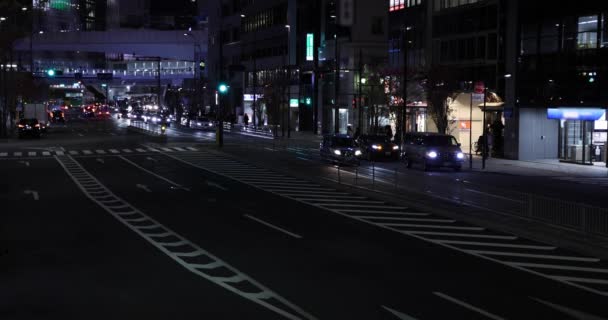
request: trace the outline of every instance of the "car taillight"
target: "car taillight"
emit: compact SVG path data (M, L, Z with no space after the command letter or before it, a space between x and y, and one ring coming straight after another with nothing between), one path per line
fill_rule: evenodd
M36 124L35 127L38 128L40 127L40 124Z
M24 128L25 126L21 124L19 124L18 127L20 128Z

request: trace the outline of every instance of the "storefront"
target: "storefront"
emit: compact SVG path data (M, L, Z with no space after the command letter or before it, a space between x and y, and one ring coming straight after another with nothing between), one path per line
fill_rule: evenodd
M592 165L595 163L601 163L606 161L606 147L608 127L606 120L606 110L602 108L594 108L560 107L558 108L548 108L547 113L548 119L552 119L559 120L558 152L559 161L587 165Z

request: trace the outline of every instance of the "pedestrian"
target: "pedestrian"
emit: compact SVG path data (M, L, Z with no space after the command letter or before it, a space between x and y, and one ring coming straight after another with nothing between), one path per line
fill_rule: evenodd
M355 132L353 137L356 141L361 135L361 131L359 127L358 127Z
M248 114L246 113L245 112L243 119L245 126L248 126L249 120Z
M353 132L352 127L353 126L349 125L347 127L347 135L352 137L353 136Z

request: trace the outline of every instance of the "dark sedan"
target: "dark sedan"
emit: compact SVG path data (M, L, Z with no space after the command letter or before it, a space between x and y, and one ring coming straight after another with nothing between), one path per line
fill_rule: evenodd
M21 119L18 125L18 136L19 138L30 137L40 138L41 137L42 129L40 124L37 119Z
M320 145L320 155L322 159L338 164L359 165L359 158L361 155L361 151L357 146L355 141L352 137L345 135L326 135Z
M399 158L399 146L396 144L391 142L386 136L380 135L363 135L356 139L363 154L363 158L369 161L380 159L382 158L396 160Z

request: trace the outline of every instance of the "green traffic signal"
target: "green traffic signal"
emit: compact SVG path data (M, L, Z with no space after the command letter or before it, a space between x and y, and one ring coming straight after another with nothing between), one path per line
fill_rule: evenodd
M222 94L224 94L228 92L229 88L229 86L224 83L220 83L218 86L218 91Z
M54 77L56 73L55 70L51 69L47 70L47 75L50 77Z

